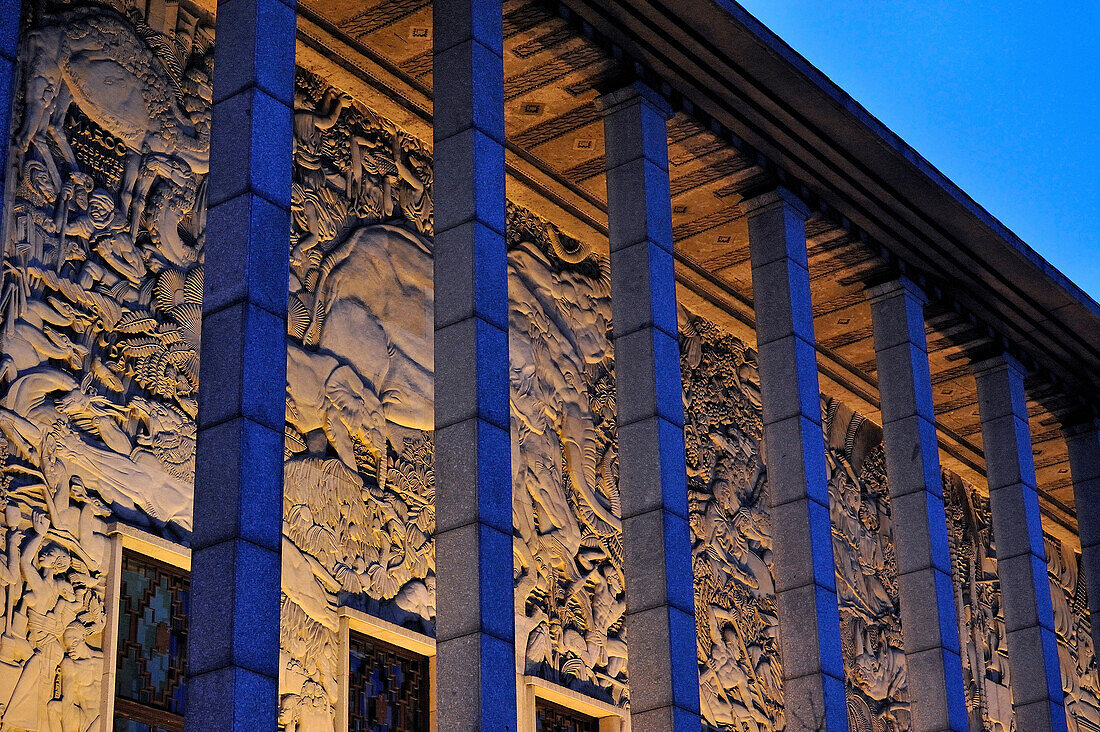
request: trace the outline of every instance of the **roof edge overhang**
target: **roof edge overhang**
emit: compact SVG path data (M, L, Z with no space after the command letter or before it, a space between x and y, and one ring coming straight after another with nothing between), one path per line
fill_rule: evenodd
M559 2L634 59L647 66L676 94L729 129L760 154L802 183L815 196L865 231L909 265L918 268L949 296L994 328L1057 378L1094 396L1100 389L1100 306L853 99L733 0L563 0Z

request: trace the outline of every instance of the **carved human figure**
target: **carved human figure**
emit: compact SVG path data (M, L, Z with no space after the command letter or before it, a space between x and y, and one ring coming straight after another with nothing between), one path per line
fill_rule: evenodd
M311 105L300 91L295 92L294 123L294 152L295 180L307 188L318 189L324 187L326 178L321 156L322 132L331 129L339 120L341 112L351 103L350 97L333 89L328 89L317 106Z
M882 630L862 625L857 631L858 653L855 659L853 683L861 689L867 697L879 703L881 712L892 724L894 729L901 729L908 724L908 702L903 700L907 698L907 670L903 651L890 644Z
M26 587L22 599L22 614L26 617L27 637L30 654L23 665L10 700L0 720L4 725L17 729L48 729L49 719L47 706L53 694L53 684L49 681L54 679L64 653L62 638L65 628L75 619L78 605L74 587L65 577L72 565L70 555L57 544L46 544L49 519L45 514L35 513L32 521L35 533L24 549L20 561L22 574Z
M2 619L4 635L8 633L12 623L14 608L21 598L22 578L20 563L21 546L24 533L19 529L22 518L21 509L17 503L9 501L4 507L4 522L5 526L3 552L0 556L0 612L5 613Z
M102 689L102 656L88 645L87 639L90 629L79 621L73 621L65 630L62 637L65 654L59 665L58 681L61 689L61 698L49 701L47 706L52 732L90 732L97 727L100 718L99 711Z
M398 203L405 216L415 224L421 234L430 234L433 226L434 206L431 193L433 176L431 160L417 148L405 149L399 136L395 133L393 140L393 155L400 181L397 187Z
M286 695L281 704L279 723L288 732L321 732L333 729L333 708L322 685L312 680L306 680L299 694Z
M89 195L86 211L68 219L60 228L61 233L84 241L89 251L94 252L107 267L87 258L87 252L81 252L80 259L84 260L83 266L76 280L82 287L89 288L96 282L109 289L123 280L135 287L139 287L147 271L143 258L135 246L125 214L118 208L115 196L102 189L96 189ZM62 194L66 190L73 184L67 184Z
M729 614L720 607L710 606L703 611L707 613L709 637L711 641L709 651L705 655L705 668L700 669L701 700L706 718L718 724L739 726L753 732L760 732L771 728L772 721L761 707L754 684L755 671L745 645Z

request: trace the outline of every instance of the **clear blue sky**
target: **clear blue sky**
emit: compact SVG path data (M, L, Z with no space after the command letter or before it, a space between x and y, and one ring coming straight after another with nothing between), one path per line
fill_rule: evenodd
M746 8L1095 299L1100 300L1100 0L738 0Z

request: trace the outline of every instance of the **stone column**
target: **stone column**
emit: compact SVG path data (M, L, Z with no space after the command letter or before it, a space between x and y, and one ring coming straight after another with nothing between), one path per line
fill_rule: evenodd
M974 364L998 569L1006 627L1011 692L1018 730L1064 732L1067 728L1053 615L1025 394L1023 366L1006 353Z
M902 630L910 689L915 691L911 711L913 732L966 732L968 725L963 683L958 628L947 531L923 307L927 299L915 284L905 277L871 288L870 293L887 473L897 557Z
M782 188L742 202L742 208L747 212L771 520L787 730L846 732L848 728L827 481L827 474L804 223L808 212L800 200Z
M292 152L292 115L296 20L294 0L232 0L219 2L209 183L195 488L195 520L192 538L192 601L189 621L187 730L197 732L276 729L278 706L279 630L286 368L286 333Z
M21 0L6 0L0 8L0 132L2 136L0 144L0 202L6 201L5 190L7 179L7 163L11 139L11 118L17 80L16 72L21 23L22 5Z
M604 116L618 430L627 612L626 616L631 696L630 714L632 732L700 731L699 686L683 428L682 386L679 355L666 123L671 110L661 96L639 83L597 99Z
M434 89L435 424L438 729L443 730L515 730L517 722L516 667L514 644L512 481L510 466L510 432L505 180L502 1L498 0L436 0L434 4Z
M1100 420L1093 418L1068 425L1063 429L1067 445L1081 548L1083 569L1089 601L1090 616L1095 619L1092 624L1092 635L1095 648L1100 635Z

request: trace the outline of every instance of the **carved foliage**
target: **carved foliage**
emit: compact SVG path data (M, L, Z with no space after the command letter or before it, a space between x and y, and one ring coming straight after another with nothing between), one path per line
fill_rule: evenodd
M126 521L180 540L190 531L205 207L202 192L208 165L213 20L184 0L172 16L159 18L154 29L130 3L27 3L32 25L24 29L4 223L0 315L3 344L0 365L0 464L5 523L4 558L0 560L0 705L3 728L87 730L99 725L108 518Z
M705 721L721 729L774 730L785 726L774 579L771 563L771 527L767 507L766 450L764 444L756 352L708 320L682 310L680 326L686 411L686 439L702 707ZM876 426L835 401L826 401L823 408L842 638L853 728L870 732L908 729L908 696L897 606L896 561L893 553L880 432Z

